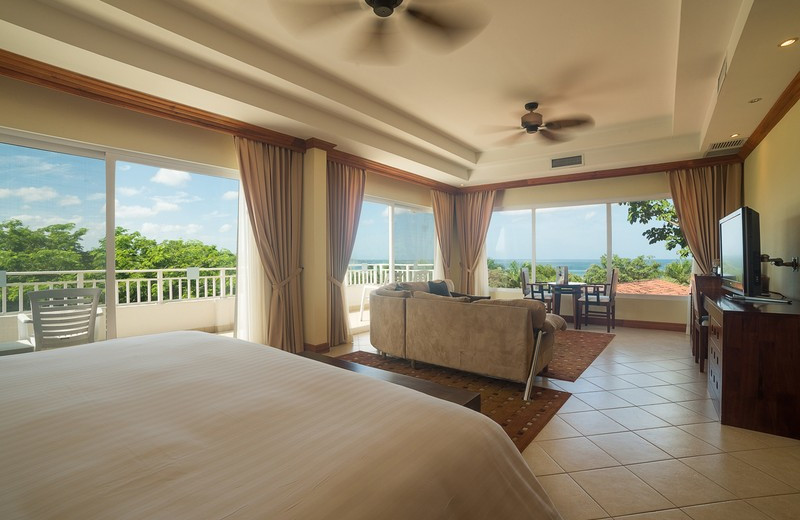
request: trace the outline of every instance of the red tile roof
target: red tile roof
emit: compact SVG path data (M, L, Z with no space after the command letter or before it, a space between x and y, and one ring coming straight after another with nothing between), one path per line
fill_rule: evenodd
M646 280L630 282L621 282L618 286L617 292L621 294L642 294L665 295L674 295L685 296L689 294L689 285L683 285L670 281L659 279L654 279L650 280Z

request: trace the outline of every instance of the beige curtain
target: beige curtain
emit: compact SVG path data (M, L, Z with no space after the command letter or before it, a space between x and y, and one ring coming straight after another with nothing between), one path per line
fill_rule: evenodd
M365 170L328 161L327 166L328 234L328 253L327 268L329 287L329 311L328 344L333 346L348 342L351 340L346 299L343 284L356 237L363 199L366 176Z
M720 258L718 220L743 205L743 184L742 163L737 164L723 165L669 171L668 174L673 200L681 229L686 239L694 259L703 273L711 273L712 260Z
M455 215L455 196L450 193L433 190L431 192L432 204L435 226L439 244L444 278L451 279L451 239Z
M461 292L471 294L476 293L475 278L475 273L480 261L481 251L484 246L492 213L495 196L495 191L461 193L455 199L455 218L459 242L462 274L461 279Z
M267 341L269 345L291 352L303 351L302 301L300 282L300 236L301 228L303 156L299 152L235 136L243 189L246 200L249 217L266 277L271 285L272 291L268 314Z

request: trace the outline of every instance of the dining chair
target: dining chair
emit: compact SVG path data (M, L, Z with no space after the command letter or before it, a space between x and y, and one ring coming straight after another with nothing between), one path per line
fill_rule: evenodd
M553 296L549 290L549 285L545 283L530 282L528 271L525 267L520 270L520 281L523 293L523 298L528 298L542 302L545 306L547 312L551 312L552 308Z
M63 289L34 291L28 294L31 305L34 335L34 350L42 350L89 343L94 342L96 315L101 290L97 288L82 288L80 289Z
M608 333L615 325L615 298L617 289L619 274L619 269L614 268L611 274L611 278L609 282L605 284L588 284L583 288L584 294L578 299L578 316L582 316L586 325L588 326L590 316L605 318ZM603 310L592 310L591 306L603 307Z

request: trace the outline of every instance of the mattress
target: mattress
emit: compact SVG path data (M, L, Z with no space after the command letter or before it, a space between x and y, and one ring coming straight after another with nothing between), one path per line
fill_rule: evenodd
M441 519L559 518L551 503L511 441L497 424L472 410L412 390L253 343L196 332L179 332L106 341L88 345L0 358L0 518L73 519Z

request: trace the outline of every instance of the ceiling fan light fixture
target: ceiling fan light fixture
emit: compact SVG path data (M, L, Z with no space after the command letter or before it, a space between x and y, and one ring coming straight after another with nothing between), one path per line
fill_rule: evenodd
M374 13L378 16L383 18L391 16L394 12L395 8L399 6L402 2L402 0L365 0L367 4L371 7Z

